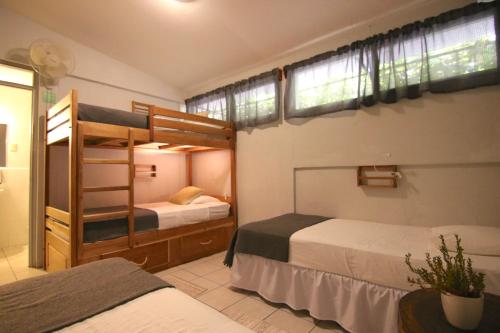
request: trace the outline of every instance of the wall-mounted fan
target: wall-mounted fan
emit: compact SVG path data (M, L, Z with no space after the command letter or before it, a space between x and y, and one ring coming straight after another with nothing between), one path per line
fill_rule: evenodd
M45 39L40 39L32 43L29 49L29 62L35 71L40 74L41 82L45 87L49 88L57 85L59 79L65 76L73 71L75 64L74 56L68 49L61 45Z

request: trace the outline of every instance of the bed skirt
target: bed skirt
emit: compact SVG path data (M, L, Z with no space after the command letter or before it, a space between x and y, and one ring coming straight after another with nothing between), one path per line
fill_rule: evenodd
M231 277L231 283L233 287L254 291L269 301L276 303L284 303L296 310L308 310L311 316L320 320L334 320L351 333L394 333L398 331L398 307L399 301L408 291L386 287L347 277L334 274L291 265L281 262L257 256L237 253L234 258Z

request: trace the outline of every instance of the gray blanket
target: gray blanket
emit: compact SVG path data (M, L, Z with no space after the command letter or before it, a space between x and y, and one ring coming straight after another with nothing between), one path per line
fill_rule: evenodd
M225 265L231 267L233 262L233 257L236 252L261 256L267 258L284 262L288 262L289 254L289 240L292 234L300 230L329 219L328 217L310 215L292 214L283 215L266 220L250 223L239 227L233 236L232 240L224 261Z
M121 258L112 258L76 267L71 269L0 286L0 332L47 332L63 328L110 309L155 290L171 286L159 278L144 271L136 265Z
M147 115L140 113L130 112L108 108L97 106L80 103L78 105L78 119L84 121L95 122L130 127L146 129L149 128Z
M116 238L128 235L128 217L120 218L84 224L84 242L89 243ZM159 227L159 222L157 213L153 210L134 207L135 232L141 232L156 229ZM127 206L116 206L112 207L96 208L85 209L85 214L89 214L105 212L111 209L116 210L128 210Z

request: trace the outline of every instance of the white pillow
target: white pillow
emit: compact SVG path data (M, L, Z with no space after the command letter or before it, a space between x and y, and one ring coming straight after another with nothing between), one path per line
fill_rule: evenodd
M201 204L213 202L220 202L220 200L214 197L206 195L201 195L193 200L192 202L191 200L191 204Z
M493 227L466 225L452 225L448 226L432 227L432 242L438 249L441 245L441 241L438 235L443 235L448 248L451 252L456 252L456 247L455 234L457 234L461 240L461 245L464 249L464 254L495 256L500 256L500 228Z

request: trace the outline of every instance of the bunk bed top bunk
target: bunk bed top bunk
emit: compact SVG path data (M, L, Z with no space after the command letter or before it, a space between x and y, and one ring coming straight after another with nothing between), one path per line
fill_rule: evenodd
M127 147L128 129L134 133L134 143L135 147L148 143L160 143L159 149L167 149L179 151L193 152L217 149L235 149L235 129L231 122L224 121L167 109L144 103L132 101L132 112L81 103L79 103L77 91L73 90L63 98L47 112L47 145L68 142L71 135L71 129L80 126L85 137L85 144L97 147Z

